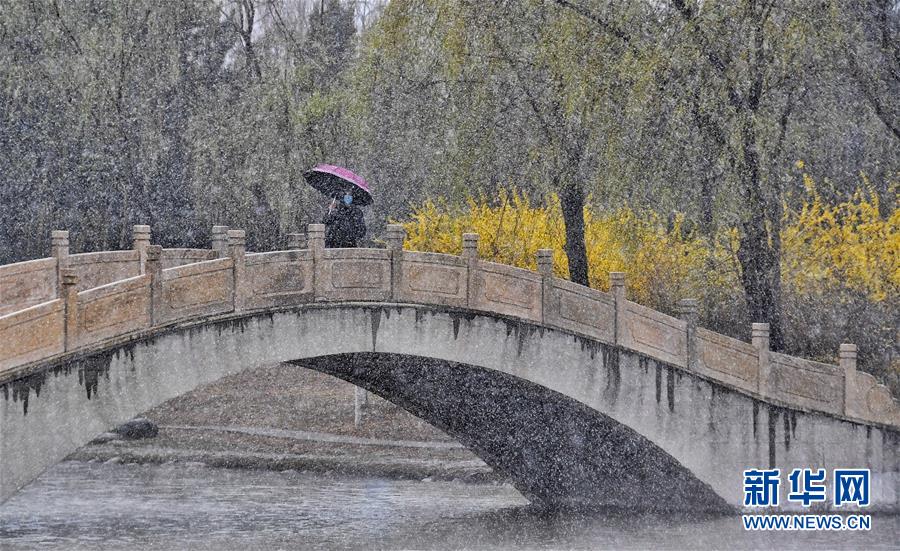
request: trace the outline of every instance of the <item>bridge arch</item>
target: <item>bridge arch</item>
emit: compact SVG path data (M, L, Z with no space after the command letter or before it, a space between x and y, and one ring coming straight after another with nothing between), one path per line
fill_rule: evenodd
M2 406L4 494L8 495L98 433L160 403L232 373L268 363L293 361L364 386L448 431L492 465L508 473L527 497L554 506L610 506L646 509L718 509L740 506L740 470L773 460L779 465L803 463L823 454L818 438L827 433L851 446L826 461L837 464L858 456L873 464L897 453L899 439L887 433L873 435L863 427L820 415L775 408L654 359L565 332L509 318L465 310L400 304L347 303L318 305L240 316L226 316L173 328L60 363L4 387L8 396Z

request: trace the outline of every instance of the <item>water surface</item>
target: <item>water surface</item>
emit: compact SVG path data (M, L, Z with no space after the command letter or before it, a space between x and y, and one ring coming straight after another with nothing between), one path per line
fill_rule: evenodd
M610 548L621 549L755 549L897 549L900 538L900 516L875 516L871 532L748 533L742 530L739 517L692 518L665 516L543 514L527 506L527 502L509 485L401 481L372 478L339 478L307 473L218 469L189 464L131 465L67 462L54 467L0 508L0 549L183 549L214 550L376 548L450 549L455 548L504 549Z

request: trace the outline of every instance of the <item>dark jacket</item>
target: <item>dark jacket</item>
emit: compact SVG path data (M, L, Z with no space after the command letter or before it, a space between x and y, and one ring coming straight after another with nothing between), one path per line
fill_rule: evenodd
M357 205L339 204L326 215L324 222L325 226L325 247L330 248L351 248L357 246L357 241L365 236L366 230L362 211Z

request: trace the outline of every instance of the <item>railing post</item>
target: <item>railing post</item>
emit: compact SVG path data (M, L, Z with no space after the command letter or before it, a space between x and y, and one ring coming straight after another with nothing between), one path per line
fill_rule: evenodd
M477 291L478 280L477 276L478 264L478 244L480 236L476 233L464 233L462 236L462 258L467 259L467 304L469 308L474 307L477 299Z
M839 346L839 364L844 373L844 398L843 409L844 415L851 415L853 401L855 397L855 379L857 368L857 361L858 349L856 344L844 343Z
M308 242L308 246L313 252L314 256L320 256L323 254L325 246L325 228L324 224L309 224L307 230Z
M620 345L624 343L626 310L626 276L624 272L610 272L610 292L613 296L615 307L615 344Z
M133 225L132 235L133 239L133 249L139 252L139 274L146 274L146 248L150 245L151 233L151 229L149 225Z
M287 237L287 246L288 250L305 249L307 245L306 241L306 234L302 232L298 232L296 233L288 233L286 237Z
M536 259L538 271L542 278L542 322L546 323L553 310L554 304L554 298L553 293L554 289L552 280L553 274L553 249L538 249Z
M323 268L323 261L325 246L325 228L324 224L309 224L307 229L308 247L312 252L314 265L313 270L313 278L314 300L319 300L324 298L325 292Z
M158 325L163 318L162 269L161 257L162 247L158 245L149 245L146 250L146 261L145 265L146 273L150 278L150 323L151 327Z
M64 302L64 343L66 351L71 351L77 346L78 330L78 321L77 286L78 278L74 270L66 268L61 275L61 282L62 288L61 297Z
M229 255L233 262L233 311L238 312L243 309L246 297L245 264L246 242L245 230L229 229L227 232Z
M63 287L62 274L68 267L69 245L69 232L65 230L55 230L51 232L51 254L56 260L56 278L57 296L62 298L64 289Z
M224 258L228 256L228 239L227 234L228 230L228 226L220 225L213 225L211 232L211 246L212 250L218 253L218 258Z
M397 301L399 300L401 285L401 277L402 273L401 266L403 250L403 245L406 235L406 230L401 224L388 224L386 230L386 236L385 240L391 256L391 294L392 300Z
M752 344L757 351L758 355L758 392L760 396L767 396L769 392L770 364L769 360L770 350L770 327L768 323L753 323L751 327L751 336Z
M698 299L686 298L680 300L677 304L677 310L679 319L686 322L686 366L690 369L694 369L697 360L696 345L696 330L698 323Z

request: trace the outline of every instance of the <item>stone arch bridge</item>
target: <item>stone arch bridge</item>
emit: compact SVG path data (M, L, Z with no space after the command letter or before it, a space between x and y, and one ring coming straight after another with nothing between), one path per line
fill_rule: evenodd
M750 344L696 326L696 301L682 300L677 319L627 300L624 274L612 273L610 293L583 287L552 276L552 250L539 251L536 272L479 260L476 234L463 235L462 256L404 251L402 226L388 226L385 249L325 249L323 225L310 225L307 243L296 233L285 251L246 253L243 231L214 226L212 249L163 249L150 243L150 228L135 225L133 250L69 254L68 232L52 232L52 257L0 267L0 502L101 432L167 400L239 370L276 362L297 362L367 388L445 430L509 477L527 498L551 506L603 506L645 509L733 510L742 506L742 470L749 468L870 468L874 507L896 511L900 506L900 408L885 387L856 369L856 347L842 344L838 367L769 351L767 325L754 323Z

